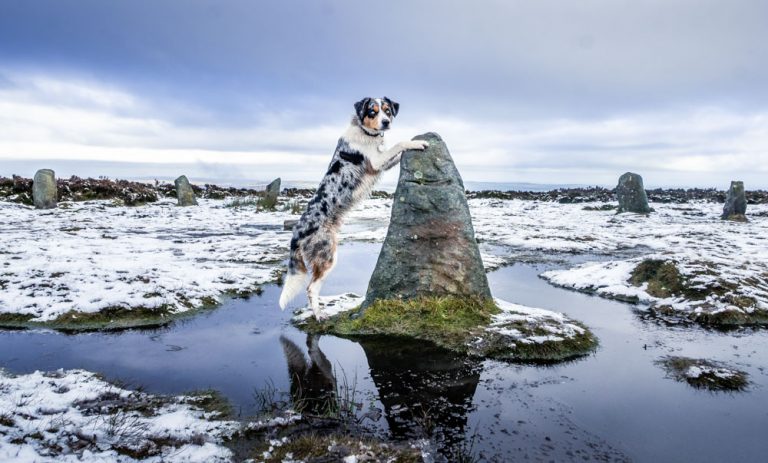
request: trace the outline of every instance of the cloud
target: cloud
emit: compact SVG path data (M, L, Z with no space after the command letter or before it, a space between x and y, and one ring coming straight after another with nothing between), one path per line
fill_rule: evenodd
M3 160L24 161L31 166L43 160L75 160L97 162L108 170L108 162L144 164L148 176L163 176L166 170L185 165L199 172L239 178L257 175L259 180L279 175L294 179L318 180L327 166L332 150L349 117L344 110L333 118L301 119L293 111L260 113L251 125L209 124L201 125L175 120L185 102L154 101L121 88L94 80L6 73L3 79L11 84L0 87L0 174L10 175L2 169ZM612 184L621 173L629 170L643 173L649 185L686 185L721 186L737 176L752 185L768 187L768 163L759 161L768 157L768 112L735 112L715 107L626 113L621 116L598 119L547 118L471 119L442 114L440 107L417 118L404 112L388 138L392 142L428 131L441 133L467 180L597 184ZM202 107L189 107L200 120L216 120ZM120 172L103 172L113 177Z
M165 1L139 0L106 2L83 0L75 2L46 2L45 7L30 6L27 2L0 2L0 61L44 70L81 69L156 98L168 94L181 101L196 101L238 124L253 116L252 107L276 110L306 103L307 99L321 100L331 115L347 107L350 99L369 94L388 93L410 103L417 113L449 101L461 107L447 109L476 119L498 117L610 117L626 112L681 105L692 107L723 105L756 112L768 104L768 46L768 29L763 18L768 17L768 3L761 0L660 0L632 1L602 0L488 0L479 4L463 1L392 0L373 14L369 3L338 0L265 2Z

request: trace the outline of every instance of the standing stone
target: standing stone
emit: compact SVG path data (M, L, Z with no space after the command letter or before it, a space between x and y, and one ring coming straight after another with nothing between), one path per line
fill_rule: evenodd
M33 182L33 202L36 209L49 209L56 208L57 204L57 185L54 171L50 169L40 169L35 174Z
M270 183L266 188L264 197L261 203L262 207L266 209L274 209L277 204L278 194L279 196L281 185L281 179L277 178Z
M427 140L431 145L424 151L409 150L403 153L400 168L400 176L394 197L389 228L362 306L364 309L378 299L411 299L424 296L446 296L491 298L491 294L475 237L462 180L442 139L434 132L413 138L417 140Z
M743 181L732 181L728 190L721 218L725 220L743 221L747 221L745 213L746 213L747 203L745 193L744 185Z
M630 212L646 214L651 212L648 202L647 195L643 185L643 181L641 176L635 173L627 172L620 177L616 190L616 194L619 202L618 213L626 212Z
M178 205L184 207L197 205L195 194L189 181L185 175L182 175L175 180L175 185L177 197Z

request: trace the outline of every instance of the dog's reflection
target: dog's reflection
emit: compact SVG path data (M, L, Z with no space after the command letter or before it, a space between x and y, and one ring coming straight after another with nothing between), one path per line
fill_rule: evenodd
M336 396L337 385L333 372L332 365L319 347L319 335L307 335L306 342L309 358L307 359L302 349L289 339L281 335L280 339L287 362L290 379L290 393L296 411L306 414L315 415L331 415L337 413L338 403Z

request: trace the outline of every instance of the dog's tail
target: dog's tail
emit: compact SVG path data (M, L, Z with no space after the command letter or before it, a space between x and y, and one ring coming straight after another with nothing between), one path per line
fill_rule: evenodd
M295 236L291 241L287 275L284 283L282 292L279 301L280 308L284 310L289 302L297 295L302 288L306 279L307 271L299 244Z

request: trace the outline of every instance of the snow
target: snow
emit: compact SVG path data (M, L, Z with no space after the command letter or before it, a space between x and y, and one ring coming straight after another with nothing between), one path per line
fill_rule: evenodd
M0 213L6 221L0 240L0 313L32 314L36 321L48 321L71 311L96 312L110 307L133 308L168 308L175 313L184 312L230 292L253 292L262 284L274 282L284 266L291 232L282 230L283 220L299 218L286 211L256 213L252 207L228 208L222 200L201 200L198 207L178 208L171 199L140 207L112 207L109 201L66 203L53 211L39 211L17 204L0 202ZM648 216L583 210L584 205L540 201L472 199L469 204L484 263L488 271L513 262L559 260L565 255L582 254L596 261L567 269L547 272L542 276L554 284L603 296L666 305L681 311L709 311L736 310L727 297L711 295L706 301L660 300L626 282L631 271L643 258L672 260L690 283L706 289L720 280L738 287L731 296L746 296L756 301L752 309L768 309L768 205L749 205L749 224L720 221L721 204L698 202L683 204L652 204L656 211ZM384 241L391 210L391 199L368 199L352 212L340 232L341 241Z
M323 296L319 296L321 318L329 318L344 312L349 311L358 307L362 304L364 297L358 295L353 293L348 293L339 295ZM313 313L311 308L308 306L296 311L298 312L294 315L293 320L300 323L305 321L312 317Z
M59 371L50 373L36 372L15 377L0 371L0 461L37 462L137 462L118 449L142 450L149 454L145 462L204 462L231 461L231 451L220 444L222 439L232 435L240 426L236 422L211 420L211 416L194 405L195 397L165 398L123 389L99 379L95 374L80 370Z
M566 287L586 292L591 292L605 297L623 299L633 301L649 303L658 300L644 291L645 286L636 287L627 283L633 270L642 259L631 259L624 261L615 261L586 263L571 269L544 272L541 276L557 286Z
M617 214L612 211L586 211L583 204L561 204L553 202L480 199L470 201L476 234L483 244L503 245L507 249L505 257L509 262L528 260L534 255L541 261L564 253L594 255L594 260L568 269L545 272L541 275L553 284L609 297L667 306L680 313L714 313L727 310L751 312L757 309L768 310L768 205L749 205L747 224L719 220L722 204L699 202L683 204L651 204L655 211L649 215ZM689 286L708 290L715 287L726 288L726 293L718 296L712 290L704 300L677 298L658 299L647 293L644 286L636 287L627 282L632 271L643 259L655 259L674 262ZM756 302L746 309L735 306L732 301L743 296Z
M219 300L222 294L230 292L254 292L260 285L275 281L287 255L291 232L283 230L283 220L299 218L287 212L258 212L248 207L225 207L225 201L200 199L198 207L177 208L174 200L166 200L140 207L113 207L109 201L62 203L58 209L43 211L12 203L0 202L0 215L4 220L3 232L0 236L0 313L29 314L37 321L49 321L71 311L91 313L108 308L168 308L171 312L180 313L203 305L207 299ZM388 200L372 199L350 216L341 240L362 240L383 238L389 213Z
M501 313L492 316L492 323L485 331L498 334L509 340L512 347L518 343L526 344L541 343L550 341L559 342L573 338L585 332L584 328L567 318L564 314L544 309L529 307L495 298L496 305L501 309Z
M694 379L698 379L703 376L712 376L723 379L729 379L738 376L741 372L723 367L719 367L701 364L691 366L683 373L686 378Z

